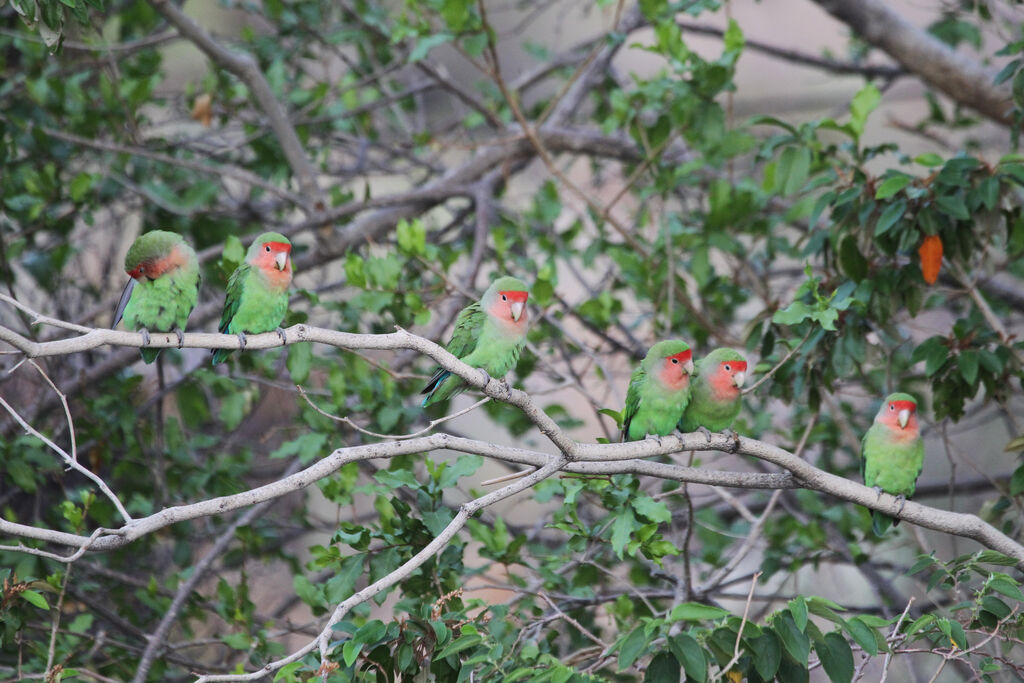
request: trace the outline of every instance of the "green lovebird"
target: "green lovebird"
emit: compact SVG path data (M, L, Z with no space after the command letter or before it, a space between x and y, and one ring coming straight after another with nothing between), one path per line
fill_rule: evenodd
M245 333L255 334L276 330L285 342L284 332L280 328L288 307L288 289L292 280L292 269L290 255L292 244L283 234L268 231L257 237L248 250L245 260L233 273L227 285L225 303L219 329L221 333L237 334L243 350L245 346ZM213 352L212 364L216 365L224 361L233 350L218 349Z
M741 408L741 388L745 380L747 368L747 361L740 353L728 348L718 348L711 352L698 363L691 390L691 397L679 425L681 431L686 432L702 431L710 438L710 432L720 432L731 428Z
M470 366L484 370L490 377L501 378L516 365L526 338L528 326L528 313L526 305L530 290L524 282L514 277L505 276L497 279L488 287L479 301L469 305L460 312L451 338L446 347L448 351ZM426 395L422 403L423 407L451 398L464 390L466 385L461 378L439 367L421 393Z
M149 331L176 332L180 345L183 341L183 332L190 314L197 302L200 273L196 253L178 233L156 230L141 235L134 241L125 258L125 269L130 278L121 297L114 315L113 328L123 317L126 327L142 332L145 346L149 344ZM160 353L160 349L143 349L141 353L145 363L152 363Z
M917 478L922 470L924 455L924 444L921 437L916 413L917 405L913 397L905 393L893 393L887 397L862 441L861 473L865 485L874 488L879 494L883 491L898 497L902 503L915 492ZM876 535L881 536L889 527L899 521L877 511L872 511L872 527Z
M632 374L623 411L623 441L643 440L648 435L665 436L674 430L690 400L690 377L694 369L691 349L686 342L679 340L664 340L653 345L642 362Z

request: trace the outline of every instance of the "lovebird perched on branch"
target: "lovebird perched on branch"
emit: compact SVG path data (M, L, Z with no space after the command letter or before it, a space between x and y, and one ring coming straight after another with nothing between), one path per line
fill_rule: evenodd
M879 494L883 491L896 496L901 502L900 511L907 497L913 496L916 486L916 481L922 470L924 455L924 444L921 437L916 413L917 403L911 395L904 393L893 393L887 397L862 441L861 473L865 485L874 488ZM872 527L876 535L880 536L892 525L898 524L898 521L873 509L872 514Z
M680 423L680 430L684 432L702 431L710 440L710 432L730 430L741 408L741 389L746 378L747 362L744 356L730 348L719 348L712 351L698 363L691 389L691 397Z
M292 245L284 235L274 232L268 232L258 236L249 248L244 262L238 266L230 278L227 286L225 304L219 328L220 333L237 334L243 350L245 346L245 332L253 334L276 331L284 342L286 337L280 327L288 308L288 289L292 280L292 269L290 255ZM216 365L224 361L232 349L218 349L213 352L212 364Z
M149 344L149 331L175 332L181 345L188 317L197 303L200 278L199 265L195 252L178 233L156 230L141 235L134 241L125 258L125 269L130 278L121 297L114 315L113 328L124 317L125 327L142 332L145 346ZM160 353L160 349L143 349L141 353L145 363L152 363Z
M690 400L690 377L694 369L691 349L686 342L679 340L666 340L654 344L636 370L632 373L623 412L623 441L641 440L650 435L662 436L671 433L677 426Z
M446 347L448 351L469 365L484 370L490 377L501 378L516 365L526 338L528 326L528 312L526 306L529 293L528 285L516 278L505 276L497 279L486 290L479 301L469 305L460 312L451 338ZM421 393L427 394L422 403L424 407L455 396L466 388L465 382L459 377L439 367Z

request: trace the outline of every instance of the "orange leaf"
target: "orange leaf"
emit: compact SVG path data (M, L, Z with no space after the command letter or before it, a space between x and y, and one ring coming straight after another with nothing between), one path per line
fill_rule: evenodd
M199 122L206 127L210 127L212 122L212 96L208 93L204 93L196 97L191 113L191 117Z
M921 261L922 276L927 284L932 285L937 281L941 266L943 251L943 245L940 237L936 235L927 235L918 250Z

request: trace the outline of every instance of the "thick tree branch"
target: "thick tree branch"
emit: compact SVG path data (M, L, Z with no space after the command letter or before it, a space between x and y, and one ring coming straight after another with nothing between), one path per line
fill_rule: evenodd
M503 380L488 378L431 341L400 329L392 334L354 334L296 324L285 331L285 343L317 342L344 349L415 350L429 357L489 397L518 407L570 462L563 467L568 472L593 473L631 472L686 482L733 486L743 481L741 473L710 474L705 470L646 462L638 459L690 450L712 450L741 453L768 461L788 471L796 480L777 480L780 486L796 485L817 490L925 527L966 538L1015 558L1024 569L1024 547L973 515L942 510L908 501L902 509L896 498L819 469L780 447L743 437L737 443L725 435L713 435L709 441L699 434L674 435L644 441L615 444L580 443L570 438L525 392L510 388ZM343 448L293 476L242 493L163 510L148 517L135 520L93 542L92 550L111 550L174 523L254 505L306 487L348 462L445 448L540 467L550 465L551 455L440 434L427 437ZM29 356L69 354L107 344L142 347L142 334L98 329L68 339L35 343L0 325L0 338ZM84 544L86 537L0 521L0 533L73 546ZM183 345L195 348L239 348L239 340L233 335L186 333ZM246 348L253 350L282 346L282 340L273 332L250 337ZM150 333L152 348L177 347L177 337L169 333Z
M1011 94L1008 87L993 86L996 72L957 52L935 37L912 24L883 0L812 0L848 26L863 39L884 51L908 70L916 74L929 85L959 103L977 111L993 121L1005 126L1010 125Z

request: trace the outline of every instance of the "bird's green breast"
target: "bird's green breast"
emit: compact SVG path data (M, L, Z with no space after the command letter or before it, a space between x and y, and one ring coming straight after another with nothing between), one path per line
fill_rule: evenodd
M738 396L735 400L717 400L714 396L713 390L702 377L698 377L694 387L693 394L681 421L682 431L687 432L693 432L702 426L711 431L721 431L731 427L740 411L741 401Z
M879 425L873 425L865 435L863 446L864 468L864 482L866 486L873 487L878 486L884 491L893 495L909 496L914 493L917 479L923 466L924 444L920 437L907 439L902 441L893 439L886 428Z
M238 308L227 326L227 332L234 334L241 332L248 333L259 333L272 331L281 325L288 308L288 290L268 286L263 275L256 269L252 269L245 277L241 290Z
M639 396L638 408L630 421L627 433L628 440L640 440L647 434L658 435L668 435L674 430L690 400L690 386L680 390L669 390L649 376L638 389Z

